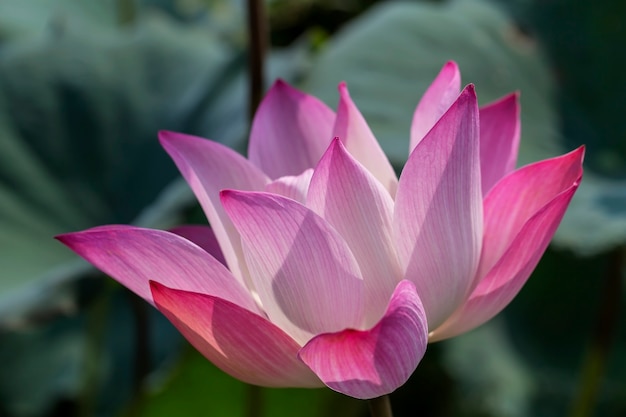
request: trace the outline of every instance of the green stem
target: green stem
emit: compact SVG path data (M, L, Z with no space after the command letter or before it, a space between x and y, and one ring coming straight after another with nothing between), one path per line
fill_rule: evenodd
M246 395L247 395L246 410L246 417L259 417L263 415L263 395L262 388L258 386L252 385L248 385Z
M249 47L249 61L248 65L249 77L249 92L250 96L249 105L249 113L251 121L262 98L264 90L264 62L267 45L267 25L263 0L248 0L248 25Z
M379 397L369 400L370 413L372 417L393 417L390 400L388 394L383 396Z
M604 375L609 354L618 329L618 321L623 283L622 285L624 262L624 248L618 248L609 255L609 263L601 297L600 311L595 324L590 347L588 349L582 369L578 391L573 402L569 416L574 417L584 417L592 415Z

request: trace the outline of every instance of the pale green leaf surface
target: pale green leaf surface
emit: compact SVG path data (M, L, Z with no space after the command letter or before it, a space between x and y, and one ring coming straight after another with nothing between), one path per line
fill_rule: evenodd
M231 145L241 140L244 128L223 132L219 125L231 127L234 116L222 114L207 126L204 121L212 111L211 104L204 96L211 93L220 95L221 72L239 70L242 64L233 65L233 50L202 30L180 28L161 18L151 18L131 30L87 33L69 32L39 39L24 38L3 45L0 57L0 263L0 312L4 321L43 301L54 286L87 267L74 254L52 239L53 235L108 223L135 223L160 227L177 221L177 211L194 200L181 180L164 191L180 175L157 142L158 129L180 130L207 135L220 132L219 138ZM231 106L243 107L241 99Z
M420 97L446 61L455 59L460 67L464 83L475 83L480 104L485 104L513 91L521 91L522 115L522 138L519 165L558 155L567 151L559 131L559 121L554 104L554 87L546 62L534 41L522 34L506 16L492 4L479 0L457 0L438 3L387 2L376 6L346 26L330 41L314 63L309 76L304 80L303 88L334 107L338 97L336 86L342 80L347 81L352 95L395 167L403 166L408 154L409 131L412 115ZM607 179L586 171L583 184L574 199L554 239L556 244L587 254L599 252L626 241L626 181Z

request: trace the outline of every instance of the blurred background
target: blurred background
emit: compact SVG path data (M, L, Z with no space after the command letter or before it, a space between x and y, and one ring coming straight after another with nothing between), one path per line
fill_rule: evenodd
M114 222L161 228L207 221L156 138L160 128L210 137L244 153L248 129L247 45L245 3L241 0L0 0L0 417L225 416L366 416L365 404L326 390L254 390L222 373L191 349L159 312L83 262L51 237L57 234ZM398 170L406 160L411 116L419 98L444 63L452 58L460 65L464 83L475 82L481 105L512 91L521 90L522 114L520 165L587 145L585 178L551 246L525 288L503 314L467 335L432 345L410 382L391 396L396 416L481 417L626 416L626 345L624 269L626 234L626 83L626 3L621 0L578 1L556 0L513 0L385 1L363 0L267 0L270 36L266 86L279 76L335 107L338 81L347 80L352 96Z

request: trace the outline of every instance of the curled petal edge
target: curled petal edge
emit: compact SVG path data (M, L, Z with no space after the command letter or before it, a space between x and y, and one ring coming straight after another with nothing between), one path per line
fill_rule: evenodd
M298 360L297 355L300 346L283 331L265 318L220 298L208 295L172 289L151 280L150 287L157 307L199 352L224 372L238 379L251 384L270 387L318 387L323 385L312 372Z
M330 388L341 393L360 399L370 399L390 393L405 383L420 362L425 352L428 343L426 316L423 307L413 283L404 279L397 286L391 298L386 312L382 319L371 329L364 331L349 329L334 333L321 334L310 340L299 352L300 359Z

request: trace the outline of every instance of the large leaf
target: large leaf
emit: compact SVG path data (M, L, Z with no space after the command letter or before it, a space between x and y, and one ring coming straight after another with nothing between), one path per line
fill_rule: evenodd
M347 80L352 96L368 121L393 163L398 166L403 165L408 155L409 128L413 112L420 97L446 61L457 60L465 83L475 83L479 100L483 104L515 90L522 92L524 142L532 142L529 138L538 137L537 141L546 153L556 152L555 112L551 105L552 84L546 67L534 45L523 36L504 15L484 1L460 0L438 4L399 2L383 3L374 7L347 26L331 41L316 60L303 87L333 105L337 100L337 82Z
M337 101L336 84L343 80L348 82L352 96L370 124L395 166L402 166L407 157L410 120L419 98L445 62L452 59L459 63L464 81L476 84L479 101L484 104L512 91L520 90L522 106L522 141L520 153L520 165L569 151L559 131L558 116L554 103L555 89L546 64L533 40L524 36L504 14L488 2L477 0L455 0L436 4L428 3L389 2L376 6L344 28L323 50L304 83L304 88L332 105ZM626 181L600 178L587 170L584 181L554 239L555 243L586 253L597 252L626 241Z
M535 28L550 54L560 86L559 99L564 139L568 146L576 146L582 142L587 145L586 167L587 171L583 184L564 222L560 236L568 246L586 253L595 253L626 243L626 134L626 125L623 120L623 110L626 106L626 79L622 75L622 69L626 63L626 55L615 52L624 47L626 36L626 26L619 23L618 17L626 14L626 3L619 0L608 0L592 5L586 2L570 2L566 0L557 0L548 2L533 0L527 5L529 25Z
M0 57L0 231L0 265L0 315L3 321L49 296L60 282L85 269L73 254L51 238L56 234L102 224L138 222L146 225L163 226L176 220L176 208L191 201L183 184L165 193L161 192L180 175L158 143L156 134L159 129L179 130L216 137L232 145L243 138L245 125L233 130L242 118L243 98L229 102L231 106L212 107L214 101L224 97L225 73L229 78L243 64L234 51L204 31L178 27L161 19L150 19L128 31L67 32L57 36L23 39L3 45Z
M0 42L17 38L30 37L39 37L48 33L63 31L69 24L75 30L85 33L91 33L97 30L105 30L117 25L117 19L114 0L85 1L67 0L48 1L44 0L3 0L0 4Z
M86 310L93 309L94 300L85 303L85 285L99 285L99 281L73 279L91 275L93 269L51 237L55 234L108 223L131 223L160 228L188 219L189 208L197 205L189 189L157 142L157 130L171 129L209 137L234 147L241 146L248 128L245 58L236 29L222 22L216 29L215 21L225 9L193 25L184 26L149 13L127 28L119 29L110 23L110 11L99 4L81 5L74 14L70 1L52 4L44 1L37 13L19 13L18 6L31 10L33 4L8 2L12 13L2 14L8 4L0 3L0 37L7 26L4 18L19 15L24 19L0 47L0 288L0 355L13 364L0 374L0 411L22 416L41 415L60 399L74 404L99 393L100 399L92 398L87 410L98 409L102 416L116 412L131 394L133 329L115 323L128 323L129 318L115 315L128 309L127 300L117 300L109 319L115 331L101 341L101 358L90 358L88 345L94 345L92 324L85 322ZM297 47L271 57L268 72L290 79L303 63L303 48ZM149 322L156 333L169 339L151 341L152 352L172 353L179 337L153 315ZM91 372L97 375L85 386L84 375ZM239 5L230 16L231 23L238 20ZM42 21L52 26L43 31Z
M103 343L101 358L88 358L93 326L85 318L74 279L93 269L52 238L56 234L108 223L131 223L161 227L180 221L181 210L195 201L170 160L158 144L158 129L181 130L206 135L221 133L218 137L231 144L242 139L245 125L238 131L230 127L246 117L223 114L224 107L213 108L212 100L221 99L231 84L223 81L243 68L236 50L202 28L184 28L160 18L145 19L127 30L101 26L79 13L66 15L65 28L60 32L25 32L0 45L0 266L0 341L0 356L11 363L0 372L0 394L5 411L18 416L40 416L63 397L67 402L104 391L100 406L93 400L90 409L100 408L106 416L118 410L131 394L133 361L132 332L120 332L127 328L112 321L130 322L111 315L112 332ZM244 109L244 97L229 101L231 115L235 106ZM171 356L173 343L152 342ZM84 388L84 376L90 372L97 376ZM157 327L160 335L167 335L162 316ZM124 299L114 312L127 310ZM24 311L37 320L34 324L23 316ZM180 339L170 331L168 341L175 342ZM93 31L78 30L86 25L94 26Z

